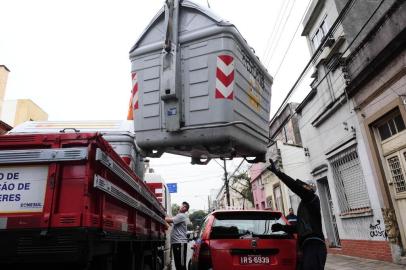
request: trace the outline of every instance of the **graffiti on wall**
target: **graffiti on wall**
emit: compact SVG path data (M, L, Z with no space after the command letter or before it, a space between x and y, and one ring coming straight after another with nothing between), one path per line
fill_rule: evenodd
M384 237L386 240L387 236L387 235L385 231L384 227L382 227L381 222L379 219L376 222L376 224L370 224L370 235L372 238L377 237Z

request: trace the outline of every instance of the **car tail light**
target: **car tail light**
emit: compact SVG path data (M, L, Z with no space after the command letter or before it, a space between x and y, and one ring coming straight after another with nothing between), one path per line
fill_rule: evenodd
M199 261L199 270L207 270L212 269L212 264L211 257L210 248L207 242L206 241L201 244L200 249L198 263Z

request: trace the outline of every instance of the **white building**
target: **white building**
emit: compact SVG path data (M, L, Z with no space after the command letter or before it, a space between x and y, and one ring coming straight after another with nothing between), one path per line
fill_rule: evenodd
M302 141L298 123L298 118L295 114L295 110L299 104L293 103L288 103L281 111L281 112L272 119L270 123L270 136L272 143L267 152L267 158L272 158L283 172L295 179L307 180L311 178L306 150L302 146ZM269 171L265 171L262 178L264 183L264 189L267 208L278 210L287 215L289 208L292 208L296 214L300 200L297 195L291 191L280 181L278 177Z
M388 1L391 5L382 15L380 19L368 33L359 45L346 59L346 74L348 78L346 93L354 101L355 109L360 125L360 131L363 135L367 146L366 155L373 168L371 176L378 191L378 200L383 209L385 229L391 246L393 261L402 264L406 264L406 154L406 78L405 74L406 52L406 1Z
M383 206L373 172L373 166L369 158L368 147L363 135L353 100L349 99L346 90L348 80L346 76L345 60L360 43L389 5L378 6L379 2L364 1L314 0L311 5L305 17L303 34L307 38L310 50L313 56L313 66L315 70L313 74L312 90L296 110L299 115L299 124L303 147L307 150L308 162L312 178L317 181L321 203L324 229L331 252L382 260L392 261L391 247L386 238L384 220L381 209ZM379 8L378 13L373 12Z

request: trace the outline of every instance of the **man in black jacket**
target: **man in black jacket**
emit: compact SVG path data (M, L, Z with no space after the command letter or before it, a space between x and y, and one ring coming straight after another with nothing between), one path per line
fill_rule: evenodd
M272 231L283 231L291 233L298 233L298 242L299 248L302 254L299 270L320 270L324 269L327 253L322 227L320 202L319 197L315 194L316 186L314 183L306 183L300 180L295 180L290 177L276 168L274 162L270 159L270 166L267 168L274 173L290 189L301 198L297 213L297 223L294 225L273 224Z

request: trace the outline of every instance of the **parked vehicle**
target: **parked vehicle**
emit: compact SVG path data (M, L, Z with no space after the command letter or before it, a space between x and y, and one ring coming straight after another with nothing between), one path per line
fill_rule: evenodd
M231 269L235 270L252 269L271 269L281 270L296 269L296 240L294 236L283 232L272 232L271 227L274 223L286 224L287 220L280 212L276 212L264 210L225 210L210 213L203 222L197 239L193 248L193 254L189 265L189 269L197 269L201 270L208 269Z
M17 134L15 130L9 135L0 136L0 226L0 269L9 269L18 265L25 267L37 263L44 270L53 263L59 266L72 265L71 269L161 269L166 265L170 269L170 261L165 261L165 248L168 240L164 218L166 211L148 186L135 173L125 151L119 155L105 139L107 133L79 132L78 128L55 132L50 128L45 132L40 130ZM119 136L113 136L117 147ZM124 136L124 143L129 138Z

